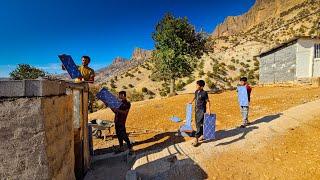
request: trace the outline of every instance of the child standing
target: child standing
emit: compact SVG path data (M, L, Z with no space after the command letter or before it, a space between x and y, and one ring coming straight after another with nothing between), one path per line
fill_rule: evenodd
M195 102L195 116L196 128L195 141L191 144L195 147L199 145L199 140L202 140L203 138L203 131L204 115L205 113L209 113L210 115L210 103L207 92L203 90L205 83L203 80L198 80L196 83L196 87L195 96L191 102L189 103L192 104L194 100ZM208 103L208 109L206 105L206 104Z
M249 124L251 123L248 121L249 107L250 106L241 106L240 109L243 121L242 120L242 125L239 127L244 128ZM250 98L252 89L248 83L247 81L247 77L241 77L240 80L240 84L241 86L245 86L247 90L248 100L249 104L250 102Z

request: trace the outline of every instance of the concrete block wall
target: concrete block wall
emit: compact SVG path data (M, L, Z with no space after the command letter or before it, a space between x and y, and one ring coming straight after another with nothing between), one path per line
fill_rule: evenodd
M73 115L73 104L72 95L61 94L59 84L55 84L59 87L55 90L51 89L46 92L51 91L60 95L54 95L38 97L8 97L0 99L0 175L0 179L66 179L70 180L75 179L74 166L75 156L74 158ZM49 86L55 86L53 82L33 82L33 83L42 85L34 88L37 92L41 92ZM11 87L18 87L21 82L17 81L18 84L11 83ZM3 87L1 80L0 87ZM17 96L14 93L10 95Z
M296 80L296 44L293 44L288 46L271 53L260 58L260 73L259 71L260 79L260 83L263 84L281 83L292 82Z

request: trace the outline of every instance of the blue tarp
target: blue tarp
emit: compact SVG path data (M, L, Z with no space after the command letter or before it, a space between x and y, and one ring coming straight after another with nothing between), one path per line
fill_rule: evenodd
M69 55L60 55L57 57L59 57L63 65L72 79L78 78L82 77L82 76L79 70L78 69L77 65L75 64L71 56Z
M120 107L122 103L123 102L121 102L111 93L105 88L102 88L98 94L95 96L99 99L105 103L105 105L111 108L116 108L116 109Z

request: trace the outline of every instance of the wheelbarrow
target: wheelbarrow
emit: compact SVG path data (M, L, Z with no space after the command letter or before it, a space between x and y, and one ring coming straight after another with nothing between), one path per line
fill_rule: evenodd
M91 120L89 124L92 128L92 135L96 137L97 138L101 138L102 136L102 130L104 130L108 129L109 133L111 133L111 128L115 125L113 121L108 120L94 119L95 120ZM105 134L104 136L104 140L106 138Z

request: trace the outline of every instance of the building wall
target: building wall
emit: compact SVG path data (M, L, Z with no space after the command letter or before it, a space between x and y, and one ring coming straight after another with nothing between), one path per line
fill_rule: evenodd
M260 73L259 71L260 79L260 83L264 84L281 83L290 81L294 81L296 78L296 44L293 44L288 46L271 53L260 58Z
M303 39L303 38L298 40L297 47L297 78L303 78L320 77L320 59L315 59L314 56L314 47L315 43L320 43L320 40L312 39Z
M72 115L73 111L72 102L72 96L63 95L61 96L19 98L0 100L0 177L6 179L75 179L74 172L73 126Z

